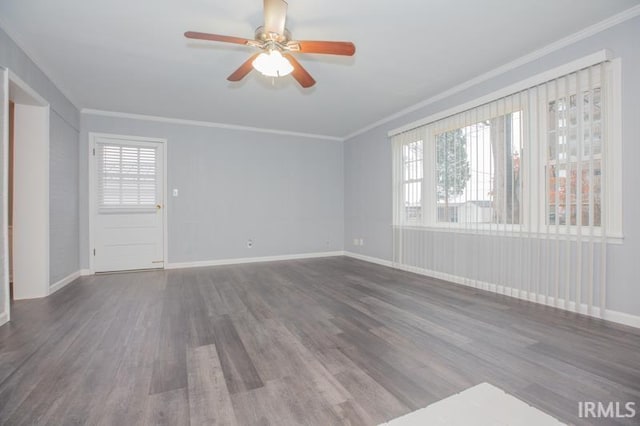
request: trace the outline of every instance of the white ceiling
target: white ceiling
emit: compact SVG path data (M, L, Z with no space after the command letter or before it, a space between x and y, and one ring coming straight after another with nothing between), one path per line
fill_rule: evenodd
M287 25L296 39L347 40L356 43L356 55L350 58L319 55L299 55L299 60L316 79L316 87L301 89L291 77L271 81L254 71L242 83L230 83L225 78L252 54L251 48L236 45L188 40L183 37L184 31L191 30L252 38L255 28L262 25L262 0L113 0L103 1L71 0L0 0L0 14L2 25L78 107L284 130L342 137L380 119L638 4L640 0L439 0L376 1L368 0L289 0Z

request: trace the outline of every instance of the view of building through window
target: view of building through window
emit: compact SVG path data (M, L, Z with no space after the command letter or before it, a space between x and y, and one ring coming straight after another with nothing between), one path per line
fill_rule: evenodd
M583 91L578 98L576 94L564 97L548 103L548 119L547 184L548 203L547 208L547 220L549 225L565 225L569 216L569 225L586 225L601 226L601 157L602 153L601 126L601 91L599 87L592 90ZM582 121L577 120L580 113L583 117Z
M601 227L604 222L602 211L605 169L609 164L604 155L608 151L605 133L607 90L602 84L602 69L597 67L569 74L543 84L441 119L402 134L398 139L394 159L399 161L396 178L396 219L416 225L431 226L455 226L461 229L489 228L492 224L506 230L512 225L538 231L549 226L566 228L564 232L576 232L575 227ZM607 191L608 198L617 195Z

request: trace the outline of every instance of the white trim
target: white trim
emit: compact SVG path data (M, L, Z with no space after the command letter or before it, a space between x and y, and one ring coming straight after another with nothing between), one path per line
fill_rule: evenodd
M2 157L2 175L1 179L3 183L2 191L2 204L1 208L2 214L2 221L0 226L2 226L4 237L1 242L4 258L1 265L0 277L4 283L1 290L4 295L4 304L0 318L0 326L10 320L10 300L9 255L8 220L9 208L8 210L9 190L8 182L9 174L8 148L9 142L9 110L10 106L9 101L9 74L6 68L0 66L0 71L3 96L2 102L4 102L1 109L3 113L0 120L2 120L0 140L1 145L0 150Z
M88 221L89 243L89 270L91 274L95 274L94 263L94 257L93 252L95 245L94 241L93 220L96 199L95 188L94 189L96 177L94 153L95 147L95 136L90 132L88 136L89 142L88 157L89 197Z
M39 104L39 106L50 106L49 102L43 97L38 93L16 74L12 71L8 69L10 85L13 83L21 90L25 92L28 96L32 98L35 103Z
M605 168L607 175L605 182L605 193L607 205L613 207L611 212L605 216L606 225L608 233L617 233L622 234L623 224L623 207L624 199L622 196L622 191L616 189L623 188L622 170L625 166L626 162L623 161L622 156L623 138L622 140L622 118L623 114L622 103L622 58L617 58L612 61L612 66L608 71L611 75L610 99L608 100L610 108L607 113L609 123L605 128L606 134L609 139L609 143L607 143L605 153Z
M289 131L285 130L264 128L204 121L184 119L138 114L83 108L79 111L82 114L102 116L129 119L177 124L182 125L216 128L231 130L246 131L301 137L343 142L345 138L326 135Z
M79 103L74 98L70 96L70 92L63 88L58 82L61 80L52 78L49 70L42 66L42 62L31 50L26 48L26 44L22 42L21 38L14 31L9 29L4 19L0 17L0 27L24 54L55 87L72 105L77 110L81 109L78 107Z
M122 139L128 141L151 142L158 143L162 145L163 167L163 186L162 195L163 199L162 203L163 215L163 262L166 269L168 254L168 220L167 205L168 195L167 164L168 140L164 138L147 137L105 133L93 132L89 132L89 148L88 153L89 169L89 218L88 222L89 228L89 268L84 275L91 275L95 274L93 250L95 246L93 223L96 210L95 188L96 176L95 164L93 152L96 144L95 139L101 137L116 139Z
M80 275L83 276L95 275L91 272L91 270L89 269L81 269L80 271Z
M604 318L609 321L614 322L636 328L640 328L640 316L638 316L618 311L606 310ZM600 308L593 308L596 309Z
M557 302L552 298L547 298L547 304L543 295L528 294L523 291L517 291L509 292L504 290L514 290L512 288L485 282L481 282L449 274L426 269L397 264L390 261L345 251L343 255L364 261L396 269L414 273L486 291L490 293L528 301L534 303L549 306L562 310L574 312L576 307L575 302L571 301L565 306L564 299L558 299ZM580 314L597 318L637 328L640 328L640 316L630 314L622 312L606 309L602 316L598 307L593 307L590 316L587 304L581 304L578 309Z
M167 209L168 201L168 153L169 151L168 146L169 142L168 139L165 139L163 144L163 184L164 188L163 195L162 207L163 213L163 268L168 262L169 248L168 241L169 234L168 221L168 207Z
M49 290L50 278L49 274L51 258L50 235L50 131L51 127L50 122L51 109L49 104L39 105L37 99L33 99L34 103L15 103L15 111L14 190L13 257L14 300L47 297ZM33 93L25 91L26 96ZM19 86L21 90L26 89Z
M399 111L391 115L376 121L360 129L345 136L344 139L346 141L384 124L439 101L512 70L594 35L640 15L640 5L637 5L597 23L541 48L471 79L420 102Z
M53 284L50 285L48 295L50 295L56 292L69 284L81 276L81 271L77 271L70 274L66 277Z
M343 256L345 252L341 251L335 251L331 252L322 252L298 254L255 257L251 258L244 258L224 259L201 261L171 263L165 264L165 269L175 269L192 268L239 264L252 263L268 262L288 260L293 260L317 258Z
M388 267L393 267L393 263L391 261L380 259L381 258L372 257L348 251L344 251L344 256L345 256L372 263Z
M488 103L519 92L571 73L605 61L613 58L612 52L606 49L604 49L594 53L538 74L483 96L426 117L412 122L391 130L387 133L389 137L420 127Z

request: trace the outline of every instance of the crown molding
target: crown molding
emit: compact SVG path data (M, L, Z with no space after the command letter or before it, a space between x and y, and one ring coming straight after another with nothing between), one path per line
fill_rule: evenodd
M222 123L175 118L149 115L110 111L95 109L84 108L79 111L82 114L129 119L147 121L193 126L225 129L232 130L256 132L308 138L343 142L345 138L326 135L298 132L284 130L255 127Z
M307 133L220 123L136 114L125 113L84 108L80 110L78 101L64 88L60 84L42 64L43 63L35 53L27 48L15 31L11 30L0 16L0 27L51 82L72 105L83 114L87 114L152 121L206 127L277 134L335 141L346 141L384 124L427 106L535 60L640 15L640 5L637 5L541 48L530 53L444 91L440 93L372 123L343 137Z
M476 85L491 79L563 48L601 32L640 15L640 5L637 5L552 43L523 56L455 86L429 98L372 123L347 135L342 138L346 141L384 124L456 94Z
M480 106L531 88L560 77L603 62L612 60L614 57L612 52L606 48L591 54L525 79L504 87L480 97L445 110L441 110L433 114L388 131L387 135L391 137L396 135L437 121L472 109Z
M43 66L43 62L41 60L32 50L28 49L17 32L10 28L2 17L0 17L0 27L24 54L42 73L51 83L72 105L76 110L80 111L79 104L75 98L71 96L70 91L66 90L59 82L60 80L53 77L49 69Z

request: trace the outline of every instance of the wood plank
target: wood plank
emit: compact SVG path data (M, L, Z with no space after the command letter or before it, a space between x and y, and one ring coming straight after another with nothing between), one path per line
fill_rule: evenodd
M215 344L223 373L228 389L231 394L258 388L264 386L263 382L243 344L231 319L226 314L214 323L215 337Z
M215 345L208 345L189 350L187 356L188 384L189 408L191 423L195 425L236 425L237 422Z
M189 408L188 398L186 389L177 389L171 391L150 395L147 401L146 407L144 415L143 424L163 426L173 426L190 425Z
M630 328L351 259L336 257L328 258L154 272L117 274L83 277L46 299L17 301L12 305L12 322L0 327L0 424L220 424L277 425L378 424L482 382L491 383L565 422L581 424L576 417L578 401L640 401L640 331Z

